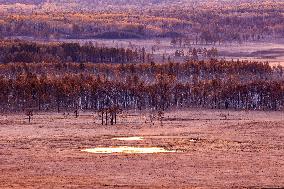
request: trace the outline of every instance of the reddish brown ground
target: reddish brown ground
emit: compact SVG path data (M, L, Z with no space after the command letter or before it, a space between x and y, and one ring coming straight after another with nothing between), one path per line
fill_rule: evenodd
M157 121L153 127L147 121L147 113L139 114L132 112L115 126L102 126L94 123L94 119L91 113L85 113L76 119L72 116L65 118L62 114L50 113L35 115L30 125L23 115L0 115L0 188L114 188L272 188L284 187L284 112L234 112L203 110L173 111L165 114L165 120L162 127ZM175 153L151 154L93 154L79 151L82 149L100 146L104 147L121 145L136 146L156 146L179 151ZM145 136L145 141L116 141L110 139L118 136ZM229 113L228 120L224 120L220 113ZM194 137L197 141L191 141Z

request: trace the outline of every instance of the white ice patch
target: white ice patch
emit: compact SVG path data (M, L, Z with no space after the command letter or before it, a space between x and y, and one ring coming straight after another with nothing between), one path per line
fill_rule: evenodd
M93 148L82 150L81 151L85 152L101 154L121 153L130 154L144 154L161 153L168 153L177 152L173 150L167 150L163 148L157 147L134 147L124 146L120 146L118 147L103 147Z
M142 137L120 137L118 138L112 138L112 140L129 141L141 141L145 139Z

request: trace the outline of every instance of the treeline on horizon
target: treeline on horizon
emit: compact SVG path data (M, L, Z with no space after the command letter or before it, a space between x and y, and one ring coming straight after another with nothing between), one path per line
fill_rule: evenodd
M111 11L91 12L73 11L75 12L40 12L24 14L8 13L2 13L0 16L0 37L23 36L48 39L67 38L79 39L102 38L114 39L121 38L139 38L143 39L160 37L177 38L183 38L192 43L199 44L254 41L275 39L284 37L284 3L272 1L270 2L250 3L245 3L238 6L234 4L226 6L213 6L208 2L207 6L190 7L174 6L155 8L150 8L142 11L136 10L123 11L115 10Z
M27 63L23 62L0 64L0 110L4 112L12 112L28 110L41 111L72 111L79 109L90 111L97 111L105 108L118 107L122 109L132 109L143 110L147 109L162 110L180 108L199 107L216 109L218 108L264 110L284 110L284 83L283 66L270 67L268 63L241 61L212 60L208 61L189 61L185 63L166 63L162 64L150 63L127 63L107 64L54 61Z

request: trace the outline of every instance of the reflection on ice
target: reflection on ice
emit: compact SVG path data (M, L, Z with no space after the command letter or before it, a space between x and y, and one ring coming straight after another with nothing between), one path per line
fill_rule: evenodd
M134 147L124 146L121 146L117 147L101 147L88 149L82 150L81 151L85 152L101 154L121 153L132 154L143 154L160 153L164 153L175 152L177 151L172 151L164 149L165 148L155 147Z

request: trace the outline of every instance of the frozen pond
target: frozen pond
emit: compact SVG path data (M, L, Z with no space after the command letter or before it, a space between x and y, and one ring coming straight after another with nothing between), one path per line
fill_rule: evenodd
M110 154L115 153L134 154L145 154L162 153L172 153L177 151L171 150L167 150L163 148L157 147L137 147L123 146L119 146L117 147L103 147L93 148L82 150L80 151L84 152L100 154Z

